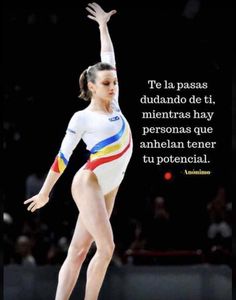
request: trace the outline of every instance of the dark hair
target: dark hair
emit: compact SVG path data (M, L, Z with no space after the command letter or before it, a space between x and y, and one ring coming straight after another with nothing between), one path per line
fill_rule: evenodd
M87 101L90 100L92 95L90 90L88 88L88 82L90 81L94 83L95 83L97 70L98 71L109 70L115 70L115 68L111 65L107 63L101 62L89 67L82 72L79 78L79 81L80 93L79 97Z

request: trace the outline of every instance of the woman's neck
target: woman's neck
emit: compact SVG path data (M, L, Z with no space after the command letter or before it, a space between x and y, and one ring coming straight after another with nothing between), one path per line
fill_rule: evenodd
M90 106L89 104L89 109L95 111L102 111L108 113L112 113L113 109L112 111L111 102L109 101L96 99L92 98L91 101Z

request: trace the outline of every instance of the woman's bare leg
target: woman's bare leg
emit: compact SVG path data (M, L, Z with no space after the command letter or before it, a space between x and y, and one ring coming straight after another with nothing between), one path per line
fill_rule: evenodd
M67 257L64 262L60 270L59 275L56 296L55 300L68 300L76 283L79 275L82 264L90 248L93 239L92 237L85 227L80 217L78 216L77 222L71 242L68 251ZM113 191L105 196L105 200L108 217L110 217L113 209L115 197L117 193L118 188Z
M105 201L107 212L110 219L112 213L115 201L115 200L118 190L119 187L116 188L112 191L106 195L105 196Z
M72 239L69 247L67 256L60 270L58 278L58 283L55 300L68 300L71 294L79 275L82 264L85 258L93 240L92 236L89 233L86 229L79 215L76 225Z
M85 300L97 300L105 275L108 266L112 257L114 249L113 233L109 219L109 215L114 205L108 205L101 191L95 175L91 171L84 170L83 173L78 175L73 182L72 189L72 194L79 209L82 220L86 228L94 238L97 250L89 265L87 272L87 279L85 295ZM107 208L110 212L108 213Z

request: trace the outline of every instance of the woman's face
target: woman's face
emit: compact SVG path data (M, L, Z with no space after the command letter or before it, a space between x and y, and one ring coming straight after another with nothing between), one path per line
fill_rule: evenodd
M111 101L113 99L117 89L117 78L116 71L110 70L104 70L102 71L98 71L97 70L95 83L89 82L89 88L92 92L93 97L95 98L99 98L103 100L107 100Z

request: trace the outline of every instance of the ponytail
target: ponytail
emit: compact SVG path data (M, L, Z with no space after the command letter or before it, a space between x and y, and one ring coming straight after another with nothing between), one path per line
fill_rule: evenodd
M90 100L91 96L91 93L89 89L88 90L87 70L86 68L81 74L79 78L79 82L80 92L79 97L85 100L86 101Z

